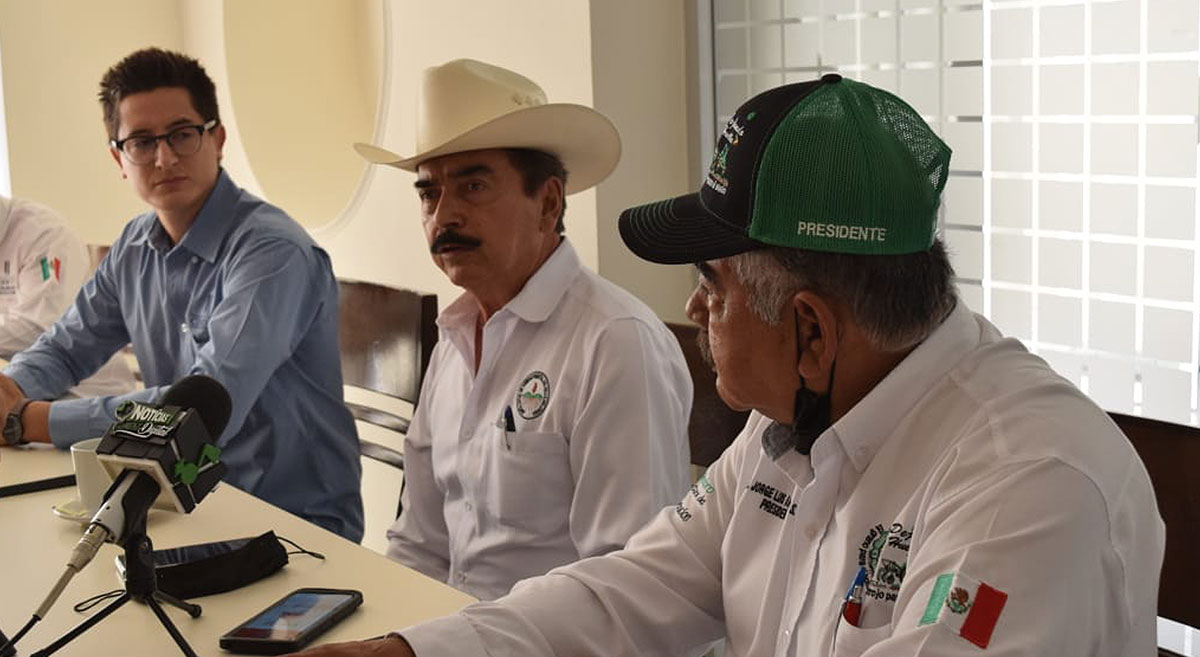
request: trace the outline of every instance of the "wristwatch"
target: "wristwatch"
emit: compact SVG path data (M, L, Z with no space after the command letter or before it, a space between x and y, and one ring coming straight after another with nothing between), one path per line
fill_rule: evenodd
M2 434L4 441L9 446L23 444L28 442L24 437L24 428L22 420L22 415L25 409L33 400L24 397L8 414L5 419Z

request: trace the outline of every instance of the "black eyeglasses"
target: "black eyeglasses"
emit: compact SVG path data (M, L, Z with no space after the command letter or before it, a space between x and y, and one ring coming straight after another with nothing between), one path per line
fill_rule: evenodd
M184 157L192 155L200 150L203 134L212 130L218 125L218 119L212 119L201 125L187 125L176 128L164 134L147 136L139 135L120 140L110 140L110 146L121 151L132 164L149 164L156 158L158 143L162 139L177 156Z

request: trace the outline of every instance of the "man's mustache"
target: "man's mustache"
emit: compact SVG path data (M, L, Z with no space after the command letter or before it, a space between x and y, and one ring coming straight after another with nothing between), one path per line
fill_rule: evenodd
M459 246L469 248L477 247L482 243L478 239L461 234L453 230L448 229L437 236L430 246L430 250L431 254L438 254L444 249L451 246Z
M713 371L717 371L712 356L708 333L706 329L700 329L696 337L696 342L702 359Z

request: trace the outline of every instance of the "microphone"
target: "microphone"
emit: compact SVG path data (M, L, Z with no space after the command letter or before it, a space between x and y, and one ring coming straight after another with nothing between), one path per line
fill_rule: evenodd
M141 520L153 503L187 514L214 489L226 471L215 442L228 422L232 406L229 394L219 382L205 375L191 375L180 380L167 390L157 405L128 401L117 407L117 420L106 432L97 448L97 459L114 479L69 562L80 569L89 562L104 541L122 545L133 524Z
M215 443L229 420L232 404L228 391L215 379L202 375L191 375L177 382L166 391L157 405L128 401L117 407L117 420L106 432L97 448L97 458L114 479L101 504L70 556L65 570L27 624L9 641L0 640L0 653L7 652L36 623L45 616L73 576L90 562L105 541L127 547L128 538L144 534L145 516L157 497L169 508L188 514L218 484L227 467L220 460L220 450Z

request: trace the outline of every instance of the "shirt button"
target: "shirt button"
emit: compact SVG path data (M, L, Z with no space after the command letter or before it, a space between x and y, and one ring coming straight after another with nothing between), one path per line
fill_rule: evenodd
M198 263L199 261L199 257L197 256L193 256L191 259L191 263L194 264Z
M183 333L189 333L190 331L190 326L186 323L181 323L180 327L180 331Z
M818 533L816 527L809 526L805 531L806 536L811 540L815 539Z
M465 508L469 511L473 509L473 506L471 502L468 501L464 503Z
M457 581L461 582L465 582L466 579L465 574L461 572L457 574Z

